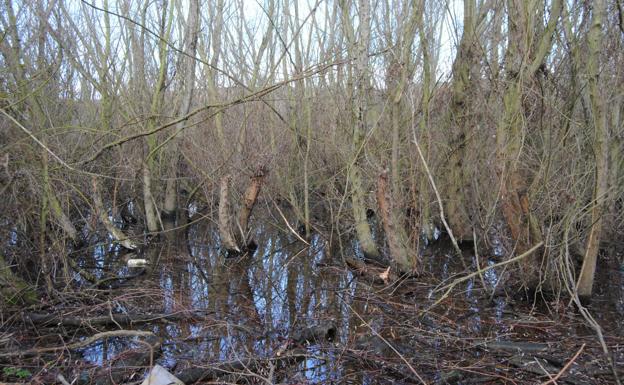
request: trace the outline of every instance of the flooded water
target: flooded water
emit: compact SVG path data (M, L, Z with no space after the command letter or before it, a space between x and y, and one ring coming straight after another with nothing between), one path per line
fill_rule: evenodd
M202 226L191 226L187 235L177 234L174 240L132 256L149 260L145 274L115 289L114 304L114 313L141 314L148 312L156 314L188 314L187 320L173 322L155 323L150 329L163 338L163 353L159 361L163 366L180 368L197 362L226 361L244 357L271 358L288 341L291 333L313 326L332 323L338 327L337 340L327 342L345 344L350 335L351 323L350 316L355 294L360 290L353 274L338 267L320 236L313 236L308 247L294 236L267 228L259 228L255 238L259 246L253 255L230 258L221 252L216 229ZM324 382L340 377L340 369L331 361L332 353L321 358L309 358L304 361L300 375L307 381ZM118 276L133 275L136 269L126 267L127 256L108 248L109 254L97 247L93 256L97 267L112 269ZM85 358L94 364L101 364L127 347L122 344L95 344L83 352Z
M163 241L135 254L126 254L116 246L103 242L79 258L80 265L101 279L111 276L134 278L107 281L96 288L82 281L84 295L92 298L92 306L66 304L59 312L84 317L118 314L153 316L153 321L127 325L85 326L71 332L83 338L104 330L127 329L151 331L162 339L161 351L154 360L175 374L196 366L209 368L227 362L266 362L265 366L244 367L235 375L217 377L213 382L342 384L405 383L534 383L548 377L542 372L526 369L527 361L513 361L535 351L552 365L543 369L554 374L585 343L585 352L572 367L576 372L572 383L611 383L607 368L596 359L602 355L593 333L572 310L562 311L550 308L548 303L538 306L514 301L498 288L503 269L492 269L457 286L452 293L430 309L443 293L439 289L467 272L448 244L435 245L423 254L420 277L395 277L383 284L377 275L384 269L363 274L345 267L342 259L358 257L357 244L348 240L330 242L317 234L306 245L279 224L266 224L257 228L254 238L259 248L251 255L229 257L222 252L216 227L202 223L191 225L187 231L173 232ZM602 309L597 316L603 326L618 366L623 364L624 265L602 271L610 285L601 287L593 309ZM104 339L77 350L88 364L104 367L128 350L142 348L138 340L126 337ZM333 338L298 342L302 358L276 368L270 364L290 349L302 330L326 326L336 330ZM128 268L128 258L144 258L150 263L144 268ZM466 255L464 261L473 272L478 264L474 256ZM481 256L480 267L493 265L495 261ZM176 315L173 320L162 315Z

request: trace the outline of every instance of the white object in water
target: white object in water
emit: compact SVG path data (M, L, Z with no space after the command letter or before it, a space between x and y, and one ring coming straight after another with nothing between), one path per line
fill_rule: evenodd
M148 265L149 262L145 259L129 259L127 262L127 266L130 267L144 267L144 266Z
M157 364L150 371L147 378L140 385L186 385L163 367Z

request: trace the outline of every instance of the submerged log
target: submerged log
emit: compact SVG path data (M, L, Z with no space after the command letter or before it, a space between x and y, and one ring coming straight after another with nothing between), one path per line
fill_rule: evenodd
M291 365L300 362L306 358L307 354L305 349L300 346L307 343L326 341L333 341L336 336L336 325L332 322L327 323L318 325L302 329L292 333L291 342L285 351L277 353L276 357L267 359L247 358L217 363L209 367L202 368L198 367L185 369L175 374L175 376L187 385L200 381L204 381L217 380L225 376L240 374L241 375L251 372L259 372L269 367L274 367L277 371Z
M25 313L22 318L27 322L42 325L74 327L89 326L124 325L153 322L162 320L175 321L194 319L204 319L205 315L193 313L154 314L113 314L104 316L82 317L59 314Z
M327 341L331 342L336 338L337 330L336 325L331 321L307 328L306 328L293 332L291 336L292 341L297 344L307 344L316 343L322 341Z

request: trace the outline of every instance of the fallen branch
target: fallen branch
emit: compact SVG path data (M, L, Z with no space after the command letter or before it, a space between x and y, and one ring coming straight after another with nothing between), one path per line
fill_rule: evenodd
M109 331L98 333L81 341L72 344L53 347L41 348L34 348L23 351L0 353L0 357L22 357L38 355L39 354L53 352L61 350L70 350L83 348L101 339L116 337L149 337L159 339L154 333L147 331L121 330L116 330L114 331Z
M278 357L263 360L256 358L249 358L230 361L215 364L209 367L198 367L185 369L175 374L178 379L186 384L192 384L200 381L204 382L213 380L217 380L221 377L228 375L238 374L242 375L256 372L260 372L265 368L273 366L277 369L283 368L290 364L302 361L309 356L303 348L297 348Z
M177 378L186 384L191 384L200 381L205 381L216 380L226 375L260 372L265 368L271 367L277 370L301 361L310 356L305 349L301 348L301 345L324 341L333 341L336 335L336 325L331 321L326 323L302 329L294 332L285 350L277 353L275 357L262 360L255 358L247 358L224 362L216 363L209 367L198 367L185 369L175 374Z
M390 272L388 269L388 267L376 266L369 264L361 260L345 257L344 260L346 265L353 271L359 275L371 280L370 281L374 284L387 284L390 280L394 281L398 278L395 274Z
M516 352L525 354L542 352L549 350L550 346L546 343L541 343L521 341L504 341L484 341L478 344L488 350L495 351L505 351Z
M105 316L87 317L76 317L59 314L24 313L23 317L26 322L30 322L34 324L49 325L58 325L74 327L89 326L122 325L127 325L139 323L145 323L163 320L175 321L193 319L201 319L205 317L203 315L191 313L155 314L114 314Z
M310 244L305 239L301 237L298 233L289 223L282 211L279 207L277 203L276 204L275 201L273 202L278 212L284 221L286 225L291 232L293 234L302 242L309 246Z
M580 355L586 345L585 342L576 353L565 365L554 377L547 381L541 384L541 385L556 384L556 382L562 375L562 374L566 372L572 364Z

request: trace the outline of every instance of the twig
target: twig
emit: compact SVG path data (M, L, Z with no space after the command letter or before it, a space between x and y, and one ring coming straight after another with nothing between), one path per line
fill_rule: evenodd
M70 385L70 384L65 378L61 373L57 374L56 379L63 385Z
M388 346L408 367L415 376L422 384L427 385L427 383L418 373L415 369L405 357L385 338L380 334L367 322L360 315L353 307L338 294L337 297L349 308L351 312L357 316L362 323L368 327L371 332Z
M542 385L546 385L554 383L562 376L564 372L566 372L575 360L579 357L583 350L586 345L584 342L583 344L580 348L576 353L553 378L541 384Z
M436 200L438 204L440 212L440 217L447 232L450 238L454 248L458 256L465 265L462 257L462 253L454 236L452 231L445 218L444 210L441 197L437 188L435 182L419 145L416 135L415 130L413 130L413 142L415 145L420 158L433 190L436 196Z
M442 300L446 298L452 289L459 284L477 275L479 275L489 270L515 262L520 260L530 255L536 250L543 245L543 241L541 241L535 245L531 248L522 254L505 261L486 267L475 272L469 274L463 277L457 279L451 283L441 288L434 290L434 292L438 292L446 289L445 293L433 304L427 309L429 310L438 305Z
M277 203L274 202L275 207L277 208L278 212L284 221L286 225L289 229L298 239L304 243L309 246L310 244L297 233L291 226L288 221L285 217L283 213L277 204Z
M44 143L21 123L7 112L4 108L0 108L0 112L10 119L15 125L23 131L34 141L54 158L58 162L64 167L72 171L83 174L93 176L105 178L110 179L115 179L108 176L78 169L72 166L67 163L55 153Z
M482 275L479 259L479 255L477 245L477 239L475 231L473 227L472 231L473 235L473 241L474 251L475 261L477 269L479 272L479 277L482 284L484 290L487 290L487 288L485 280L483 274Z

